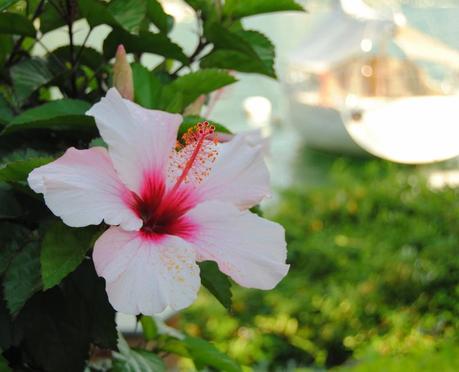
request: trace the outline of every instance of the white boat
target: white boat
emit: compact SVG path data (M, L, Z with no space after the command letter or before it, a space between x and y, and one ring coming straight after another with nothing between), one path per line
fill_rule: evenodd
M341 0L319 23L302 44L290 57L286 84L291 110L291 119L302 132L306 143L312 147L331 151L349 153L370 153L396 162L420 164L445 160L459 156L459 52L444 43L409 26L401 13L381 14L366 5L360 0Z

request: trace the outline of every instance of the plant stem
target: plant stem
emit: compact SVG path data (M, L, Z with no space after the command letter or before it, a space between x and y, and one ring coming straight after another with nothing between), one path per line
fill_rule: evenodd
M67 8L67 23L69 38L70 60L71 69L70 74L70 78L72 93L75 99L78 95L76 81L76 76L75 63L76 65L75 56L75 49L73 37L73 10L71 0L66 0Z
M197 46L194 52L189 56L188 61L187 63L182 63L182 65L175 70L171 75L175 77L177 76L178 72L179 72L184 68L191 65L191 64L195 62L197 56L201 53L204 48L210 44L210 43L202 38L200 38Z
M93 29L91 26L85 38L80 46L80 48L77 54L76 59L76 66L78 66L80 62L81 57L85 46L93 30Z

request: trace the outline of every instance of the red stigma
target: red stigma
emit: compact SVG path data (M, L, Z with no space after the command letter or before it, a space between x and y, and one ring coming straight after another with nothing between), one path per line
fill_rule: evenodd
M176 169L181 170L172 191L176 191L183 182L191 181L199 184L209 173L212 165L216 160L218 153L216 149L217 137L211 135L215 135L215 126L206 121L198 123L196 126L190 128L183 135L179 143L174 161Z

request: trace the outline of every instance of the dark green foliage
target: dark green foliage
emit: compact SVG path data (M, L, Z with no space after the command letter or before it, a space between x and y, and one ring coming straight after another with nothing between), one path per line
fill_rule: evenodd
M24 352L23 356L30 365L50 371L81 371L88 356L90 343L94 343L102 347L111 348L116 348L117 337L114 320L114 311L108 303L104 287L104 281L97 277L91 261L86 261L59 286L36 295L29 301L19 316L15 324L21 331L23 335L19 344Z
M20 0L0 0L0 11L2 11L6 9L10 6L15 4L15 3L19 1Z
M14 198L11 188L7 185L3 184L0 184L0 199L2 200L2 204L0 204L0 219L13 219L19 217L22 213L22 209L18 202Z
M0 371L4 372L8 372L12 370L9 368L7 360L1 355L1 348L0 350Z
M141 24L146 15L146 0L113 0L108 4L107 8L115 20L120 25L125 29L130 32L138 32Z
M160 357L164 352L172 352L193 360L198 369L207 367L225 371L240 371L238 364L208 342L196 338L171 336L151 318L140 318L149 344L145 349L131 349L121 338L118 344L113 310L107 299L104 280L97 277L91 258L91 250L98 235L105 230L106 226L75 229L66 226L52 214L45 204L42 196L28 188L27 177L32 170L57 158L70 146L81 149L93 146L105 146L97 131L93 117L85 115L91 105L100 100L112 85L112 63L118 44L123 44L135 62L132 66L135 89L135 101L145 107L180 113L202 96L207 96L238 80L227 69L265 74L274 78L274 49L270 41L260 33L243 29L239 18L258 13L299 9L292 1L238 4L229 0L222 9L220 2L209 0L187 0L196 13L200 27L196 49L188 55L169 36L175 22L157 0L0 0L0 353L0 371L5 370L7 363L13 370L64 371L80 371L89 366L88 360L101 349L106 361L113 360L113 370L141 371L162 370L166 368ZM214 263L201 263L201 275L203 283L227 309L231 308L231 281L219 272ZM100 24L111 28L101 50L92 49L85 44ZM58 31L68 43L56 48L46 48L41 39L51 31ZM199 116L186 116L178 134L178 140L187 129L206 119ZM140 64L146 54L154 54L161 60L155 68L148 68ZM77 45L75 34L86 21L90 28ZM230 133L223 125L212 122L218 132ZM32 53L38 49L44 50L40 58Z
M11 78L13 82L13 88L15 92L15 98L18 104L22 104L32 93L42 86L50 82L55 76L51 70L46 60L36 58L35 58L22 61L11 68Z
M172 92L172 97L175 92L180 92L183 97L183 107L181 111L196 100L199 96L208 94L214 91L236 82L237 80L226 71L213 69L206 69L184 75L179 77L166 87Z
M206 27L206 33L214 44L215 48L201 60L201 66L205 68L219 68L230 69L243 72L258 73L266 75L274 78L276 77L274 69L275 49L273 45L268 38L258 31L237 29L229 31L217 23L213 23Z
M120 44L124 44L127 52L136 54L147 53L159 54L167 58L175 59L182 62L187 62L187 57L179 46L171 41L165 34L157 34L145 31L141 31L138 35L131 34L123 29L117 28L112 31L109 36L105 39L103 48L104 56L109 58L115 55L116 47Z
M13 117L13 113L10 106L9 106L4 97L0 93L0 125L3 125L10 121ZM2 44L0 43L0 48L2 48ZM1 35L0 37L0 41L1 41Z
M25 159L9 161L0 167L0 182L25 182L29 173L34 169L40 166L47 164L53 160L51 157L31 157Z
M159 73L147 69L139 64L133 64L133 75L135 91L135 101L141 105L148 108L165 110L171 112L181 112L201 95L205 95L238 81L233 77L227 71L214 69L207 69L194 72L181 76L175 80L167 83L162 82Z
M86 66L93 70L100 68L100 66L104 64L104 58L101 53L92 48L88 47L75 47L74 52L80 57L79 62L80 65ZM66 63L71 63L72 59L72 55L71 48L67 45L53 50L52 55L49 56L48 59L50 63L55 63L59 64Z
M12 315L16 315L30 297L42 287L40 272L40 262L39 258L40 250L37 242L31 242L26 244L14 258L10 261L7 269L4 275L3 286L4 295L7 306Z
M4 129L2 134L32 129L76 130L95 131L94 120L90 117L84 115L90 106L87 102L79 100L66 99L64 100L52 101L35 108L28 110L17 116L12 120L8 124Z
M21 15L13 13L0 13L0 34L14 34L33 37L35 36L35 30L32 23L25 17Z
M0 225L0 276L4 273L10 264L11 261L19 250L29 242L32 238L30 231L20 225L14 224L10 222L2 222Z
M68 227L61 222L57 222L50 227L46 232L43 238L40 257L43 286L45 290L50 288L58 284L81 263L94 240L95 232L93 228L75 229Z

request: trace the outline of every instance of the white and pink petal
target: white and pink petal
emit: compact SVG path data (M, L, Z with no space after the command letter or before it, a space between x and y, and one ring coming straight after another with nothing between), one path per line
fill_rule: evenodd
M228 275L240 285L248 288L273 289L288 272L289 266L286 262L286 252L285 231L281 225L262 218L248 211L242 211L230 204L217 201L210 201L198 205L186 215L198 226L197 232L191 240L196 249L198 261L212 260L216 261L221 271Z
M177 130L182 120L181 115L146 109L132 102L122 98L116 89L112 88L102 100L90 109L86 114L94 117L101 136L108 145L110 156L119 175L123 182L133 191L140 194L144 180L152 175L166 176L168 158L176 143Z
M58 159L48 164L35 169L28 175L28 183L35 192L43 194L46 204L54 214L60 217L68 225L74 227L80 227L99 224L104 220L109 225L120 225L127 230L138 230L142 225L142 221L129 206L131 194L118 177L106 150L98 147L85 150L78 150L74 148L70 148Z
M257 204L264 198L270 195L270 181L269 172L264 160L261 146L250 146L243 136L236 135L232 140L226 143L219 144L217 149L218 153L218 157L213 165L209 175L202 183L199 188L199 194L203 200L218 200L231 203L236 205L242 209L247 209Z
M106 288L110 302L117 311L129 314L140 314L150 315L162 312L168 307L177 310L183 309L195 301L200 285L199 268L195 262L195 251L191 245L178 237L167 235L153 239L145 236L138 232L126 232L119 228L113 227L108 230L97 240L94 248L93 257L97 273L106 280Z

